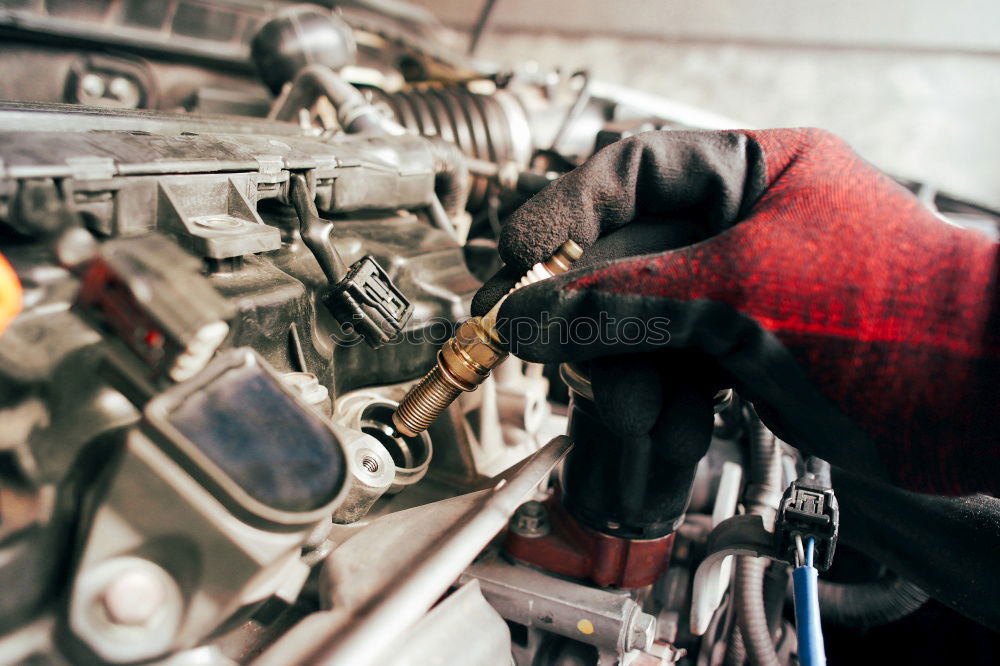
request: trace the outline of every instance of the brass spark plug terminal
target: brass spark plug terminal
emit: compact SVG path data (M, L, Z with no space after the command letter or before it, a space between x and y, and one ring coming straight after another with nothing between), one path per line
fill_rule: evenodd
M435 366L405 396L392 416L394 426L401 435L413 437L424 431L463 391L474 391L490 374L491 370L504 361L509 353L495 329L496 320L502 304L511 293L523 287L568 271L583 252L582 248L572 240L567 240L546 260L534 265L484 316L469 318L460 325L454 337L447 341L439 352Z

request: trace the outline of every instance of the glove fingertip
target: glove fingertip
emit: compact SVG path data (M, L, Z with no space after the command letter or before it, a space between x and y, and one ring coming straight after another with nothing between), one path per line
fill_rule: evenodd
M498 302L516 283L521 276L521 272L512 266L504 266L483 284L473 297L471 305L471 315L476 316L482 316Z
M550 362L562 359L566 351L563 336L549 329L561 319L552 317L553 307L558 305L558 289L553 289L553 282L558 281L558 277L547 280L540 284L526 286L510 294L504 302L500 310L496 325L497 332L514 355L531 362Z
M523 271L551 256L566 240L571 238L584 248L591 245L596 238L583 237L579 234L571 232L571 225L559 223L562 215L553 215L542 224L528 211L520 209L502 229L498 247L501 257L507 265L515 266Z

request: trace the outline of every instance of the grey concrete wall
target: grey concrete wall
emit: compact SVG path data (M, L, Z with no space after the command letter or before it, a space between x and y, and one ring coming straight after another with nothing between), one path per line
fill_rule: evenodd
M889 0L819 2L796 0L719 0L715 2L632 0L626 2L498 0L492 21L477 54L506 64L532 59L544 67L587 68L598 78L630 86L723 114L751 127L818 125L842 135L868 160L893 173L929 182L958 195L1000 208L1000 29L1000 2ZM475 18L481 2L422 1L448 24L466 32Z
M553 30L571 34L637 35L665 39L688 39L737 42L780 43L914 49L946 49L1000 52L1000 31L996 30L1000 16L1000 4L990 0L496 0L489 24L500 30ZM437 15L445 23L465 30L473 25L485 0L414 0Z

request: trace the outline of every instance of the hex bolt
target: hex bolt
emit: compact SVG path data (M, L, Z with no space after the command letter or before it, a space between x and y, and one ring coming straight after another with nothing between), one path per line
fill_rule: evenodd
M653 643L656 637L657 620L655 616L640 611L634 615L630 625L626 640L626 651L637 649L644 651L649 650Z
M103 591L100 600L109 620L114 624L135 627L144 625L150 622L166 601L166 591L163 581L152 572L136 568L126 571L113 580Z
M547 535L551 530L547 510L543 504L537 501L528 501L519 506L510 521L510 530L515 534L525 537L539 537Z

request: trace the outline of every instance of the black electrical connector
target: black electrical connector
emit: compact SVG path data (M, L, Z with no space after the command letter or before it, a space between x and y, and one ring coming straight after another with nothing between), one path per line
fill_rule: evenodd
M378 348L398 335L412 313L413 306L393 283L387 274L373 257L367 255L353 264L344 278L330 289L323 302L337 319L363 337L370 346Z
M817 458L810 458L807 464L807 472L787 487L782 499L775 525L776 529L777 553L795 565L796 535L804 539L815 538L814 567L820 571L826 571L831 565L839 532L839 507L830 481L829 464Z
M310 187L304 174L295 174L291 180L290 199L299 217L301 237L319 264L331 286L323 298L325 305L340 322L362 337L370 346L377 349L394 338L400 332L412 313L413 306L393 283L388 275L373 257L367 254L348 268L332 242L333 223L320 217L317 211Z

